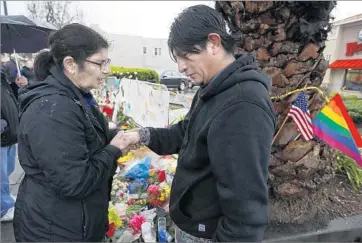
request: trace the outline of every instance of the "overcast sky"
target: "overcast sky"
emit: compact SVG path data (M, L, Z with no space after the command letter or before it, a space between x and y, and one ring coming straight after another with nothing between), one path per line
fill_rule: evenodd
M153 38L167 38L170 25L177 14L187 7L198 4L205 4L212 7L214 6L214 1L97 1L93 2L87 1L78 1L71 4L72 8L77 6L84 11L84 20L86 24L97 24L102 29L107 32L118 34L136 35ZM351 16L362 13L362 1L338 1L337 7L334 12L336 20L342 19ZM26 1L7 1L8 15L23 14L27 16ZM3 7L1 4L1 14L3 14Z

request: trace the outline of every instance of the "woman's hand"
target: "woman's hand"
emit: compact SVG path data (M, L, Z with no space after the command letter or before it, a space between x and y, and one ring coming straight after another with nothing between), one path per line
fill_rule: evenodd
M129 145L131 145L131 141L132 142L129 136L125 136L123 131L119 131L116 136L111 140L110 145L112 145L120 149L121 150L123 155L127 154L129 151L130 150Z

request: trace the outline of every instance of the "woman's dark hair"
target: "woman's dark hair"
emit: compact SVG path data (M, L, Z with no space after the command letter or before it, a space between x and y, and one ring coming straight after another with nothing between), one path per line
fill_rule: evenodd
M37 80L42 81L50 74L50 69L54 64L63 69L63 61L66 56L72 56L78 65L82 66L86 58L98 52L100 49L109 47L109 43L98 33L92 29L83 25L74 23L65 26L53 33L49 38L49 42L50 50L41 52L36 58L34 64L34 72Z
M216 33L220 35L222 44L226 52L233 54L235 43L231 35L227 32L226 23L221 15L215 10L205 5L196 5L185 9L185 10L176 18L171 26L168 42L170 52L173 59L176 60L175 54L178 56L183 56L189 53L199 53L206 48L206 44L208 40L208 35L211 33ZM196 45L200 46L201 50L197 48Z

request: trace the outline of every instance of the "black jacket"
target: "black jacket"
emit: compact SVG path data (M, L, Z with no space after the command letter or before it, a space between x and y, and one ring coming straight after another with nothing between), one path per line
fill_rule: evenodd
M20 119L18 145L19 161L25 172L25 176L19 188L15 209L14 222L13 222L16 241L55 241L60 242L79 241L102 241L108 228L108 209L111 178L115 172L117 158L122 155L120 149L108 144L116 132L108 131L108 123L96 106L92 108L86 106L81 92L58 68L52 67L51 74L44 82L30 87L26 92L20 94Z
M12 89L6 79L5 74L1 71L1 119L3 119L7 122L7 126L4 131L1 135L1 147L9 146L13 145L17 143L17 136L19 121L18 117L19 113L17 101Z
M190 110L183 121L169 128L159 129L149 128L151 136L149 147L155 152L163 155L168 154L179 153L178 164L172 186L170 202L170 212L171 218L181 230L197 237L208 238L217 241L232 241L236 242L247 241L262 241L264 232L268 222L268 192L267 183L269 158L271 150L271 143L275 128L275 115L268 91L271 85L271 79L266 75L258 70L254 56L242 56L227 67L205 86L200 88L195 96Z

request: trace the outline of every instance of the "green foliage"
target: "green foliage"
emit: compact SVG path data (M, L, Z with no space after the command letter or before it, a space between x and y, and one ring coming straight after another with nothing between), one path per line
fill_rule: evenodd
M346 99L344 102L349 113L353 121L357 124L361 124L362 122L362 100L352 99Z
M359 191L362 189L362 170L353 159L350 158L339 152L338 151L337 160L337 172L342 173L340 174L346 175L354 190Z
M120 79L124 77L127 78L134 79L138 78L137 79L141 81L146 81L151 82L160 83L159 75L158 74L155 70L142 68L129 68L114 66L110 66L111 74L109 75L115 76Z
M349 114L354 122L354 123L359 124L361 124L362 122L362 100L358 99L358 96L356 95L343 95L342 92L338 92L341 96L347 109ZM338 93L334 92L332 92L328 94L328 97L331 98Z
M177 118L170 123L169 126L171 126L179 122L180 121L184 120L184 116L181 115L179 118Z
M124 107L120 106L117 114L117 122L120 126L122 131L123 130L131 130L137 128L137 126L133 120L133 119L123 114L123 108Z
M343 100L349 100L358 99L358 96L356 95L351 94L349 95L344 95L343 93L339 92L330 92L328 96L330 98L331 98L337 94L337 93L341 96Z

